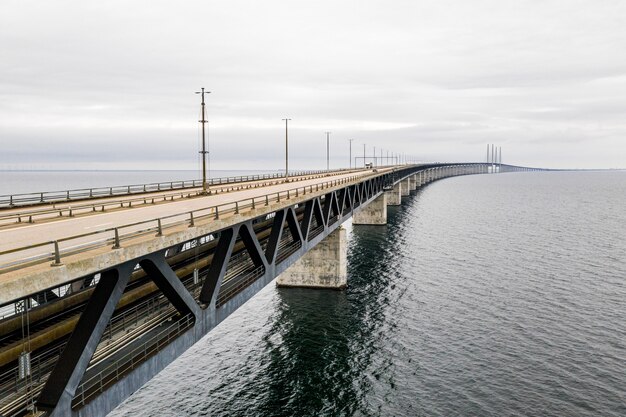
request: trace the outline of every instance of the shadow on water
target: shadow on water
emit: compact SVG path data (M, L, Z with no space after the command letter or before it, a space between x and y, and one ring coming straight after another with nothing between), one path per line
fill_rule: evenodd
M282 416L355 415L378 415L369 402L372 391L372 381L380 379L382 374L393 386L392 365L390 358L382 360L376 354L392 335L394 327L390 306L392 299L390 292L395 288L392 257L397 253L396 226L397 220L392 212L389 225L385 227L358 226L354 228L349 241L348 266L348 287L346 291L299 289L279 289L279 301L265 337L267 360L264 367L267 389L248 411L253 415Z

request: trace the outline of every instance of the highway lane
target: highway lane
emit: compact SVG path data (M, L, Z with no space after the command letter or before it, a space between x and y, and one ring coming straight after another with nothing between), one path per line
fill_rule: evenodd
M189 196L195 197L202 191L200 187L166 191L161 191L89 198L83 200L67 201L9 208L0 208L0 228L17 222L16 215L22 216L22 222L28 222L28 216L32 215L35 221L48 220L55 220L60 218L58 210L62 210L64 216L69 216L69 210L72 209L74 214L87 213L92 211L92 205L100 210L102 205L106 205L105 210L114 208L113 203L122 204L127 207L129 202L134 202L133 205L141 205L145 199L149 204L153 198L158 204L168 199L185 197ZM284 181L284 177L276 178L252 180L226 184L214 185L209 187L210 191L226 192L250 184L276 184ZM331 178L343 172L341 171L332 171L328 173L307 174L290 177L294 179L319 178L326 177ZM117 209L121 209L118 204Z
M254 197L258 197L272 193L282 192L299 187L308 186L322 183L326 181L343 179L353 176L365 176L373 174L371 170L363 171L286 183L282 183L265 187L253 188L191 199L185 199L153 206L146 206L127 210L96 214L51 222L8 228L0 231L0 251L26 246L42 242L47 242L85 233L117 227L127 224L183 213L180 217L163 222L164 227L169 222L175 222L188 217L187 212L222 204L226 204ZM50 253L50 248L46 246L45 250L37 249L0 256L0 264L5 264L29 256L33 256L37 253ZM112 236L102 234L97 236L90 236L70 243L73 245L101 241ZM135 229L147 228L145 226L139 226ZM124 231L132 231L132 228Z

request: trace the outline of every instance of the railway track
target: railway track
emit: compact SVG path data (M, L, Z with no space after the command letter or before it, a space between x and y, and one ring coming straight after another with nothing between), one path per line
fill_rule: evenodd
M0 321L0 416L18 416L25 412L31 398L36 398L53 368L94 287L59 298L30 312L37 319L31 325L32 364L36 364L36 375L30 384L17 380L17 358L24 349L24 341L22 337L22 318L17 316ZM113 317L106 330L86 374L92 373L139 340L163 324L175 319L178 314L143 271L139 269L134 273ZM168 262L196 300L208 269L217 240L213 240L200 245L190 245L169 258ZM263 273L246 254L242 241L237 241L218 296L218 305L222 305L253 282ZM273 219L266 219L253 226L262 248L266 247ZM295 250L290 233L286 227L279 245L278 257L286 257ZM303 214L303 206L295 210L300 221ZM194 269L199 271L200 281L194 282Z

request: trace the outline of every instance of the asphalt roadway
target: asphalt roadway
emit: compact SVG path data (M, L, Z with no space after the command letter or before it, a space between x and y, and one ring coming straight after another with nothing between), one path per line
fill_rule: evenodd
M314 185L333 180L338 180L356 176L367 176L372 174L372 170L362 170L335 175L290 182L283 182L262 187L246 189L192 198L185 198L153 205L146 205L107 212L95 212L71 218L66 217L34 224L23 223L11 225L5 225L0 232L0 252L13 249L56 240L152 219L181 214L181 216L164 221L163 226L170 222L176 222L188 216L188 212L218 205L226 204L274 193L287 191L299 187ZM37 250L27 250L4 255L0 255L0 266L8 264L25 258L36 256ZM79 244L84 245L104 239L101 234L80 239ZM45 252L50 253L50 248L38 248L39 254ZM382 172L392 168L378 170Z

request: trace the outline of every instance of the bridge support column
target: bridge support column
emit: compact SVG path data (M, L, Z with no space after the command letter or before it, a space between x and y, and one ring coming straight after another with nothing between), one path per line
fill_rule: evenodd
M395 185L394 186L393 190L392 190L385 192L387 203L387 205L393 206L397 206L401 205L401 187L399 183Z
M417 185L416 182L417 178L416 175L412 175L408 177L409 183L409 191L414 191L417 189Z
M281 274L277 278L277 286L284 287L323 288L336 289L344 289L347 284L347 252L346 231L344 227L339 227L324 239Z
M384 193L365 206L354 212L352 221L353 225L383 225L387 223L387 199L386 193Z
M410 194L409 180L407 177L407 179L400 181L401 191L401 196L409 196Z

